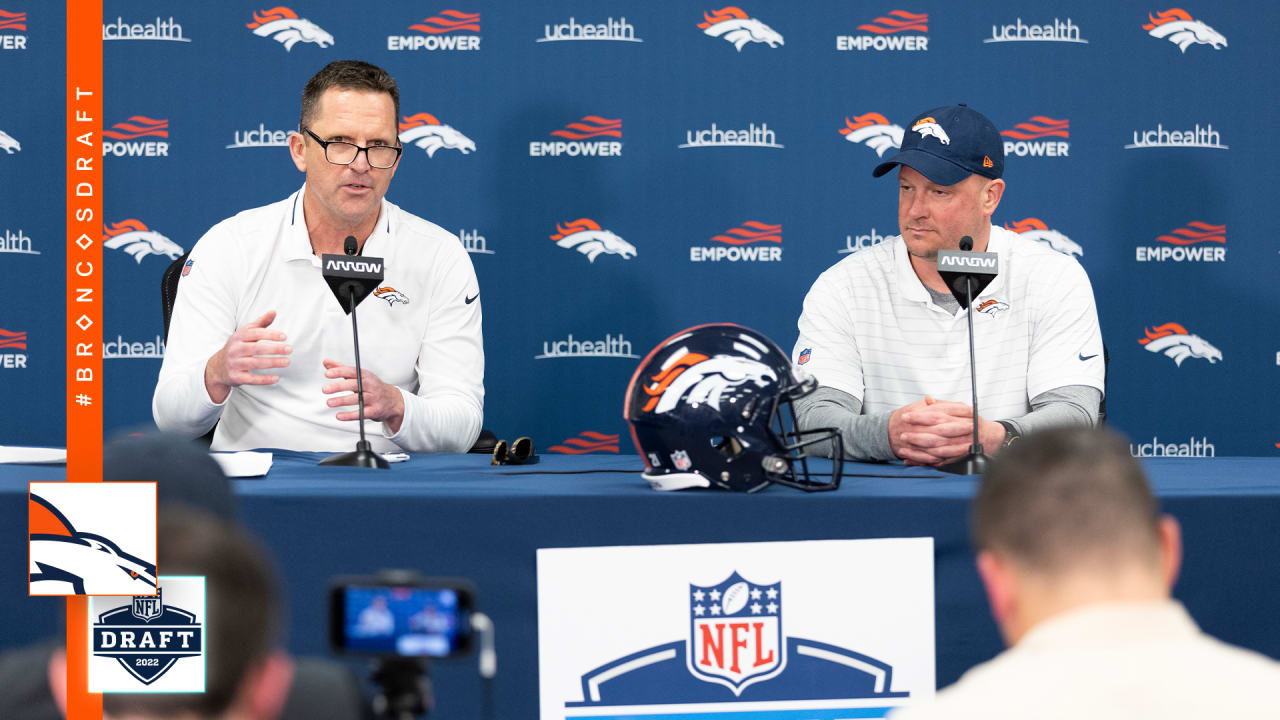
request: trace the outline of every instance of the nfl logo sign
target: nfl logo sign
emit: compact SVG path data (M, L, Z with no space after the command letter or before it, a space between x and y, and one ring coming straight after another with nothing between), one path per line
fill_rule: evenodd
M812 348L804 348L798 357L798 364L803 365L808 363L811 357Z
M180 275L184 277L189 275L192 270L194 264L194 260L188 259L184 265Z
M162 590L157 587L157 593L154 597L136 596L132 598L131 612L134 617L142 621L147 622L159 618L162 613Z
M722 582L712 586L690 585L690 632L687 655L690 672L699 679L729 687L737 696L751 684L774 677L784 670L786 663L781 621L781 581L767 586L744 580L736 571Z

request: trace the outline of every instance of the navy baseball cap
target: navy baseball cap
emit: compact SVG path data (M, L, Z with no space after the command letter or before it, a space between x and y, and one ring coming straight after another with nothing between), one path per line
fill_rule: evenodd
M965 105L961 104L931 109L916 117L905 131L899 153L879 165L873 171L873 177L881 177L898 165L906 165L921 173L935 184L947 186L963 181L972 173L993 179L1002 177L1004 162L1003 141L995 126L983 115Z

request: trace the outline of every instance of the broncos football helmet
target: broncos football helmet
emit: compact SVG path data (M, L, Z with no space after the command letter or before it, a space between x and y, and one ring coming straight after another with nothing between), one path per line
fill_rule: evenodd
M833 490L840 485L843 451L841 433L833 428L798 430L792 401L817 389L817 379L792 366L788 356L763 334L737 324L709 324L692 327L664 340L640 363L628 386L624 410L635 444L646 465L644 476L653 488L662 491L704 486L753 493L773 482L807 491ZM805 448L829 440L835 452L828 481L811 480Z

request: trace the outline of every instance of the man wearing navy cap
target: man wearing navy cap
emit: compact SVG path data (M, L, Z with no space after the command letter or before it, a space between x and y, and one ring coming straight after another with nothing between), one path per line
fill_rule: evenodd
M989 455L1025 434L1053 426L1095 424L1104 387L1103 349L1091 285L1082 267L1072 258L990 223L1005 189L1003 141L992 122L964 104L931 109L916 117L905 132L899 152L873 169L877 178L897 168L899 234L847 257L820 275L805 299L792 361L818 378L821 389L796 403L801 427L840 427L847 455L858 460L902 460L910 464L939 465L965 454L972 441L972 417L967 317L937 271L937 251L959 249L961 238L972 238L972 250L998 253L1000 275L973 300L980 440Z

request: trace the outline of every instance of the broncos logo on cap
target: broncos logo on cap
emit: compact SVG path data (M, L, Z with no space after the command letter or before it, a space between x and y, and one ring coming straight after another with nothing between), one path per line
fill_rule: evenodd
M1083 256L1083 250L1081 246L1063 234L1055 230L1049 229L1045 223L1037 218L1029 217L1011 224L1005 223L1005 229L1015 232L1025 238L1046 244L1055 251L1072 256Z
M1221 351L1197 335L1191 334L1180 324L1173 322L1146 329L1146 337L1138 340L1139 344L1144 345L1148 351L1163 354L1173 359L1178 366L1189 357L1203 358L1213 364L1224 358Z
M1203 22L1193 19L1184 9L1172 8L1157 14L1149 14L1150 22L1142 26L1151 36L1166 39L1177 45L1183 54L1191 44L1207 44L1216 49L1226 47L1228 43L1225 37Z
M946 132L937 122L933 117L925 117L915 122L912 127L912 131L919 133L922 137L932 136L938 139L943 145L950 145L950 139Z
M745 44L750 42L763 43L775 48L785 44L782 36L758 19L751 18L741 9L735 6L727 6L712 13L704 12L704 22L697 25L706 34L713 37L721 37L733 44L739 52Z
M183 248L159 233L149 229L139 220L131 218L108 226L103 224L104 246L110 249L122 249L135 258L136 262L140 264L144 257L152 254L165 256L171 259L178 259L184 252Z
M900 148L905 130L900 126L893 124L884 116L878 113L870 112L865 114L846 118L846 127L839 130L846 140L853 143L862 143L874 150L881 158L887 150Z
M14 138L3 131L0 131L0 149L3 149L8 154L12 154L16 151L20 151L21 149L20 143Z
M560 248L575 248L592 262L601 254L611 254L620 255L624 260L638 255L635 247L611 231L603 229L599 224L588 218L581 218L567 224L557 224L557 233L550 236Z
M733 403L733 390L748 383L763 388L778 380L776 373L764 363L746 358L728 355L709 356L687 351L680 351L665 363L661 372L652 378L652 382L642 388L649 397L642 409L646 412L663 413L671 411L683 402L693 407L706 404L718 411L723 399Z
M69 520L52 503L33 493L29 498L30 579L32 594L46 595L85 594L154 594L156 587L156 566L126 552L114 542L100 535L77 531Z
M375 289L373 293L375 296L388 302L388 306L394 306L395 302L399 302L407 305L411 302L408 297L393 287L389 286L384 286Z
M399 137L401 142L414 145L425 150L430 158L441 148L458 150L463 154L468 154L476 149L475 143L460 132L448 125L443 124L434 116L428 113L418 113L411 116L405 116L399 126Z
M293 10L283 5L271 9L254 12L254 22L248 23L246 27L253 30L254 34L260 37L269 37L283 44L288 52L292 47L299 42L312 42L323 48L331 47L335 42L333 36L307 19L299 18Z

